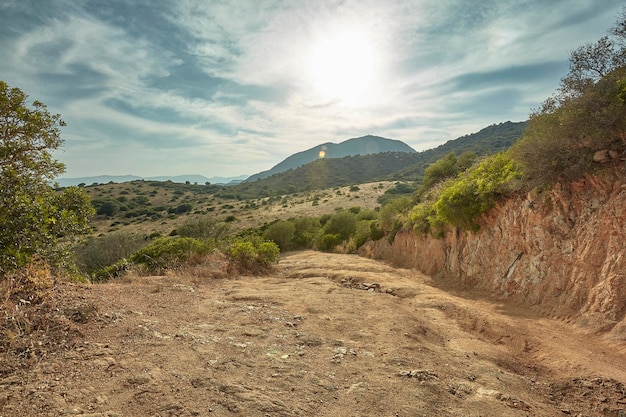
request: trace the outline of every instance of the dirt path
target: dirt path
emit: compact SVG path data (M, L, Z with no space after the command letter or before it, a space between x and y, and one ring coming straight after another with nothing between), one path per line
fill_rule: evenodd
M17 416L355 416L626 416L626 348L579 331L568 324L537 316L531 312L474 296L469 298L435 287L428 277L355 256L304 252L286 255L273 276L220 279L193 277L155 277L91 286L84 290L84 301L96 309L79 328L81 334L73 348L48 356L35 365L0 380L0 417Z

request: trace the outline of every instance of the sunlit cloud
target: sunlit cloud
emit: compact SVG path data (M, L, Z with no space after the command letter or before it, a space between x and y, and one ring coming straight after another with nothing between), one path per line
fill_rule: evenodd
M209 2L198 0L139 2L128 0L97 2L9 0L0 3L0 73L3 80L45 103L69 123L63 131L66 146L59 156L68 168L67 176L110 174L171 175L196 173L211 176L233 176L266 170L288 156L321 143L372 134L402 140L420 151L498 122L525 120L530 112L554 91L567 69L568 53L581 44L599 39L614 22L622 6L622 1L538 1L489 0L477 4L461 0L320 1L248 0L233 2Z

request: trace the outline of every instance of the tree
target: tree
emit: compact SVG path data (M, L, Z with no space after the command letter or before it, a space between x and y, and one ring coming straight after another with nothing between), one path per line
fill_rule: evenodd
M4 82L0 80L0 276L26 264L35 258L41 258L52 262L57 261L67 247L59 242L68 243L74 236L88 232L88 219L94 212L84 191L74 186L57 193L49 184L65 170L65 166L53 158L50 152L61 147L60 128L66 125L58 114L50 114L45 105L38 101L34 101L31 109L26 104L27 95L17 88L11 88Z
M608 35L604 36L594 43L584 44L571 53L568 73L562 80L557 96L561 102L579 97L600 80L607 77L616 70L626 65L626 6L612 29L611 28Z
M348 211L341 211L331 216L324 226L324 234L337 235L343 240L347 240L356 230L356 220L355 215Z

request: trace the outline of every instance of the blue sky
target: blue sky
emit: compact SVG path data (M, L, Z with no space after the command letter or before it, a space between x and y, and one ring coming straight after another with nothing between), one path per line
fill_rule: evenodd
M570 51L585 43L598 40L616 21L624 2L615 0L485 0L477 3L464 0L339 0L335 1L263 0L1 0L0 5L0 79L47 104L51 112L60 113L69 126L62 129L63 149L54 155L68 166L65 177L133 174L143 176L194 174L229 177L267 170L290 155L316 145L372 134L403 141L417 150L427 149L495 123L526 120L531 110L553 93L567 70Z

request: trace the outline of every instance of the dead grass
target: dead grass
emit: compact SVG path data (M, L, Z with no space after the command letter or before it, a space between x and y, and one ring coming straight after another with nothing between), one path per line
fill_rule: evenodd
M48 265L43 262L36 261L7 276L0 283L0 292L2 296L0 303L0 347L1 355L0 376L12 373L16 368L32 365L40 361L55 351L71 348L80 333L75 323L85 323L95 312L95 307L85 302L80 295L80 290L76 284L56 282Z

